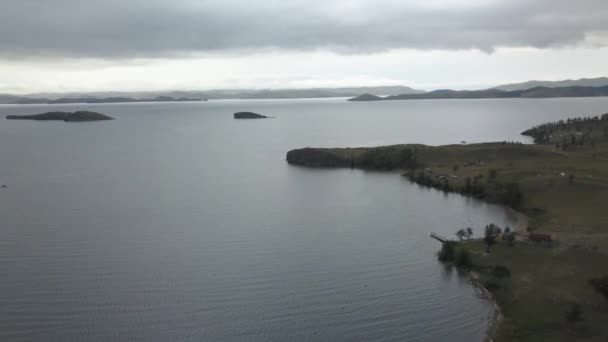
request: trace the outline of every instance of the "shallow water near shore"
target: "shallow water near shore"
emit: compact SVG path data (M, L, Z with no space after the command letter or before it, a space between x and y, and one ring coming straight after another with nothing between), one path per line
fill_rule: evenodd
M470 225L478 235L487 223L515 226L515 218L506 209L454 194L446 194L409 183L397 174L341 169L312 169L288 166L284 155L290 149L308 146L319 147L366 146L405 143L443 144L505 140L530 141L518 134L530 126L567 117L597 115L608 111L608 98L577 98L573 99L446 100L352 103L339 99L230 101L44 106L0 106L0 115L33 114L51 110L94 110L117 118L113 121L85 123L14 121L0 120L0 183L8 186L0 190L0 328L0 340L67 340L306 341L315 340L482 341L494 306L481 298L468 279L443 267L433 257L440 245L429 237L431 231L451 237L456 230ZM258 120L233 120L233 112L252 111L277 118Z

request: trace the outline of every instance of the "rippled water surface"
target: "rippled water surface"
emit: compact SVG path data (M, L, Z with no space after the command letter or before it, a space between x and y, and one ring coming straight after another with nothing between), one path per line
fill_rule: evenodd
M363 146L413 142L436 144L498 140L523 140L519 132L535 124L576 115L594 115L608 111L608 99L597 99L409 101L350 103L340 99L318 100L219 101L195 103L123 104L51 106L0 106L0 114L29 114L53 110L95 110L118 118L113 121L89 123L38 122L0 120L0 183L8 186L0 190L0 340L89 341L123 340L254 341L352 341L357 340L406 341L481 341L493 309L464 278L438 264L433 256L439 245L428 237L431 230L449 235L462 226L472 226L478 233L486 223L514 223L502 208L416 186L393 173L300 168L287 165L283 158L289 149L307 146ZM244 109L278 117L267 120L232 120L232 113Z

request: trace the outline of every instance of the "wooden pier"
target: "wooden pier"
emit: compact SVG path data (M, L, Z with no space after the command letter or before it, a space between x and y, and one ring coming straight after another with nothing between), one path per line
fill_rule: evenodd
M450 241L448 239L442 236L435 233L431 233L430 236L435 239L441 242L442 243L446 243L444 242Z

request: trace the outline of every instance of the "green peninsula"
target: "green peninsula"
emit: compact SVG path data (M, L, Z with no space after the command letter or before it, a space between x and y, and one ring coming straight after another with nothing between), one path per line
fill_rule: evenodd
M308 167L343 167L376 170L397 171L415 183L448 192L454 192L507 206L523 214L523 224L513 228L515 239L508 242L499 237L488 254L482 232L474 231L474 239L458 242L459 247L468 251L466 270L491 293L504 315L492 337L497 341L608 341L608 259L608 114L595 117L572 119L542 125L526 130L523 134L533 137L536 143L532 145L509 142L437 146L411 145L353 148L306 148L288 151L287 162ZM532 236L553 236L552 247L541 247L533 241Z

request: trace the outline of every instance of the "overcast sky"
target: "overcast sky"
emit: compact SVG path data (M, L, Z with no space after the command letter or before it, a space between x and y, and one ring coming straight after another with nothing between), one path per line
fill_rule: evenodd
M0 0L0 93L13 93L79 91L238 88L280 88L387 85L407 85L423 89L450 88L480 88L503 83L533 79L556 80L570 78L608 76L608 0L334 0L103 0Z

